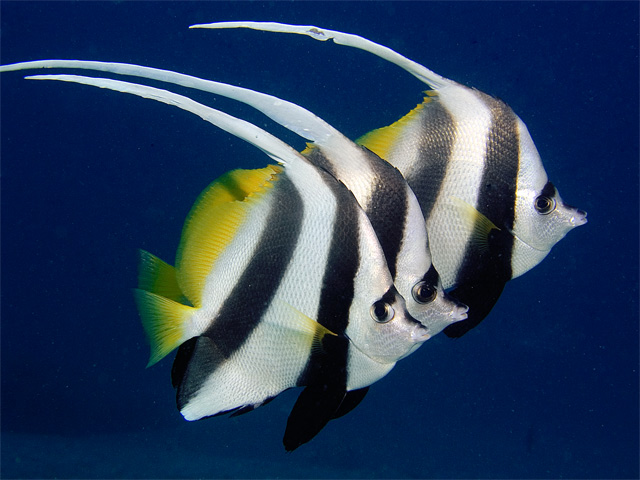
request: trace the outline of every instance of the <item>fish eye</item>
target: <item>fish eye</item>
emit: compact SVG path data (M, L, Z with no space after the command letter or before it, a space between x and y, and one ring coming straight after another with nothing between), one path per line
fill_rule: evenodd
M430 303L436 299L437 293L436 288L426 283L425 281L421 281L414 286L412 290L412 295L415 301L421 304L425 304Z
M393 319L395 313L393 307L384 301L381 300L376 302L371 306L370 313L372 317L376 322L381 323L386 323Z
M537 212L543 215L546 215L552 212L556 208L556 203L554 199L543 195L541 195L536 198L535 203L535 208Z

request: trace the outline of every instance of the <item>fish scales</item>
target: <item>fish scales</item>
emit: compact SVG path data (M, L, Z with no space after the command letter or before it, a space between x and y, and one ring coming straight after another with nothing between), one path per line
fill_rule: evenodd
M468 319L446 326L445 332L448 336L459 337L483 320L497 301L507 281L525 273L544 259L554 245L572 229L587 222L586 212L565 204L554 187L551 197L545 191L548 180L538 152L524 123L506 104L483 93L459 84L440 75L386 47L356 35L317 27L266 22L238 21L196 25L195 28L242 28L305 35L320 41L332 40L338 44L365 50L401 67L432 88L426 101L394 124L366 134L358 141L400 169L416 193L425 214L433 261L452 297L470 306ZM424 175L421 181L414 180L418 171Z
M89 69L142 77L176 84L225 96L251 105L292 131L314 142L304 152L308 158L347 186L367 213L382 244L389 267L394 272L393 279L401 295L406 299L408 311L435 335L448 325L466 318L467 306L454 301L445 294L435 269L430 273L432 265L424 219L418 201L399 171L367 149L357 145L314 114L295 104L270 95L235 86L169 71L127 64L102 62L65 60L45 60L16 64L2 67L3 71L15 69L55 67ZM405 211L405 215L398 222L398 213Z
M303 374L314 351L322 348L330 360L325 363L330 373L344 372L345 380L339 380L338 397L347 401L334 404L327 417L344 414L357 405L367 387L387 374L397 362L430 337L428 330L408 314L403 298L396 292L382 250L368 217L346 187L287 145L256 126L166 90L118 80L70 75L43 75L29 78L80 83L127 93L166 103L190 112L257 147L282 164L252 171L231 171L212 184L200 195L185 222L174 268L149 254L142 254L140 286L151 289L135 291L143 322L152 345L151 365L180 345L172 371L172 383L178 388L177 404L185 419L194 420L233 411L242 414L272 399L284 390L303 383L319 386L318 381ZM285 441L286 448L293 449L317 433L313 428ZM262 288L259 305L242 305L256 298L237 288ZM333 333L316 320L319 315L341 333ZM271 216L290 209L283 222ZM343 249L331 257L329 249L338 245ZM281 250L295 243L292 256ZM291 222L299 222L299 230L288 231ZM235 321L216 328L218 320L226 324L228 315ZM265 270L277 273L272 279L264 275ZM178 301L184 294L189 304ZM344 262L342 255L350 255L350 261ZM171 298L162 297L158 292L167 293ZM256 278L260 285L250 283Z

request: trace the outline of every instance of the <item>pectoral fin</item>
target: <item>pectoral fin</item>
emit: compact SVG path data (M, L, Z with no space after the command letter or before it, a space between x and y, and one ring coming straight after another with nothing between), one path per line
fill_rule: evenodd
M471 239L474 245L480 248L481 252L488 252L490 235L492 230L501 231L491 220L481 213L474 207L468 203L457 197L452 196L450 199L456 210L460 219L467 227L471 232Z

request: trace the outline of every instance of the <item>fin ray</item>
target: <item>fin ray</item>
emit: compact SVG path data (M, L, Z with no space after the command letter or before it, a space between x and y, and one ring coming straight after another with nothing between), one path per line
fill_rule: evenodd
M250 170L235 170L225 174L212 183L201 193L188 215L184 225L176 259L177 280L182 290L193 305L200 307L206 279L219 256L232 241L237 231L253 203L259 200L281 169L277 166L269 166L262 169Z
M501 231L491 220L481 213L474 207L468 203L457 197L451 196L450 198L463 222L469 227L472 233L472 242L486 252L489 250L489 237L492 230Z
M144 329L151 346L151 354L147 367L151 366L159 361L184 342L187 338L186 328L188 323L195 311L194 308L150 292L139 289L134 289L134 294Z
M184 295L179 286L177 281L175 268L154 255L144 250L139 250L140 256L138 282L138 288L153 293L180 303L184 303L185 299Z

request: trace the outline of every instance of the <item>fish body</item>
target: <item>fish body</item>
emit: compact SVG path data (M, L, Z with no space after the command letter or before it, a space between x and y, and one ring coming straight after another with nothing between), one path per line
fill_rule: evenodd
M572 229L586 223L586 213L564 203L555 187L548 179L539 154L525 124L505 102L441 76L388 48L358 36L316 27L257 22L221 22L194 26L200 28L247 28L278 32L303 34L322 41L331 39L336 43L365 50L400 66L431 87L424 102L394 124L366 134L357 141L372 150L400 170L418 199L425 217L433 262L451 296L469 306L469 318L446 327L445 334L455 337L461 336L485 318L499 297L507 281L523 274L542 261L554 245Z
M352 192L370 220L382 247L395 285L405 300L410 314L428 328L432 337L451 324L466 318L467 307L453 300L445 294L439 275L432 262L425 222L418 200L399 170L368 149L351 141L335 128L311 112L298 105L276 97L248 89L165 70L128 64L70 60L43 60L5 66L4 69L45 68L65 68L88 69L135 76L176 84L228 97L250 105L300 136L313 142L303 153L310 162L328 172Z
M147 253L143 254L136 299L152 348L151 365L179 346L172 372L172 381L177 390L177 405L185 419L194 420L231 411L244 414L291 387L306 386L336 393L328 400L321 423L309 430L305 423L296 422L285 434L285 447L290 450L309 440L332 418L343 415L359 403L367 387L387 374L398 360L408 355L430 337L428 330L408 314L404 301L395 288L382 249L370 222L351 192L331 175L308 162L305 157L258 127L166 90L116 80L69 75L43 75L29 78L80 83L137 95L182 108L252 144L283 165L251 171L234 171L222 177L202 193L185 222L174 268Z
M384 274L384 261L376 264L358 253L376 239L361 222L366 219L349 193L327 174L310 177L311 169L303 175L303 182L277 166L255 171L234 171L215 182L200 197L186 220L176 262L176 281L193 307L173 306L192 313L184 322L184 330L172 373L173 383L178 389L178 405L184 417L191 420L239 409L252 409L288 388L314 384L326 364L342 363L346 391L370 385L386 374L397 360L410 352L418 342L410 337L422 327L409 320L408 343L397 349L392 342L376 345L376 332L361 332L349 311L363 310L373 325L371 310L377 302L394 311L401 323L403 303ZM137 294L142 316L153 316L159 307L152 302L168 303L153 294L140 289ZM219 202L220 190L233 193L233 201ZM356 305L364 298L373 298L374 292L381 293L370 305ZM263 176L259 185L246 179ZM153 332L148 319L144 322L151 337ZM362 348L350 347L347 337ZM319 180L327 182L324 192ZM371 280L358 284L356 278ZM244 188L251 183L256 190Z

